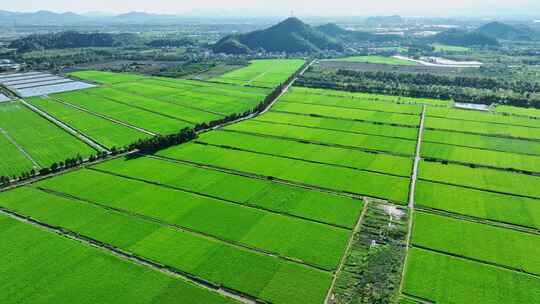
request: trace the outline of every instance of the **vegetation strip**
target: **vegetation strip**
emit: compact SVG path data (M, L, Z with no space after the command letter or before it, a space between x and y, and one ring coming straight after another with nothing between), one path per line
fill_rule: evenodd
M369 202L368 200L364 199L364 206L356 224L353 230L350 237L346 248L336 271L334 272L332 282L327 294L325 301L325 303L328 303L331 297L335 287L336 282L338 277L341 273L345 263L350 253L351 249L355 236L359 231L364 217L368 208Z
M51 232L62 236L102 250L126 260L173 276L179 278L186 280L202 288L216 292L241 302L248 304L252 304L256 303L255 299L248 295L236 291L232 292L217 285L176 269L171 268L140 256L124 251L120 249L74 232L61 227L57 227L17 213L7 209L0 207L0 212L21 222L37 226Z
M226 239L207 233L199 231L179 225L170 223L157 218L145 215L119 208L111 207L102 203L92 201L84 199L71 195L39 187L35 188L39 190L54 195L81 202L90 204L112 211L126 215L131 217L135 217L146 221L150 221L164 227L168 227L198 236L207 238L216 241L227 244L234 247L240 248L261 254L299 264L315 269L328 272L329 270L323 267L276 253L259 248L252 247L236 241Z

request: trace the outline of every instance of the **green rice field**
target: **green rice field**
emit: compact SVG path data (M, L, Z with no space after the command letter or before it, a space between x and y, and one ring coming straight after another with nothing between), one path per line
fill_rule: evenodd
M188 302L195 298L205 303L224 304L238 302L190 283L124 260L100 250L20 222L4 215L0 215L0 247L3 257L0 261L2 276L0 283L3 291L0 295L0 302L5 303L71 302L82 303L156 303L178 303L178 301ZM49 284L52 279L55 284Z
M540 128L540 120L516 116L502 115L496 115L486 112L465 110L445 108L432 107L427 109L426 114L428 116L459 120L482 122L497 124L520 126L529 127Z
M206 164L231 170L244 172L261 176L277 178L303 184L329 189L379 197L398 202L405 202L408 194L408 178L404 178L377 173L365 172L352 169L283 158L242 151L235 151L228 149L192 143L165 150L159 152L157 155L174 159L201 164Z
M540 110L535 108L526 108L510 106L502 105L497 105L494 111L498 113L515 115L529 117L540 118Z
M416 204L421 207L426 207L432 209L445 211L461 215L474 217L502 223L506 223L536 229L540 229L540 200L512 195L508 195L450 185L422 180L418 180L416 190Z
M0 175L16 175L29 170L34 166L38 169L42 167L48 167L54 163L72 157L79 155L86 157L96 152L93 148L48 121L19 102L0 103L0 134L2 147L6 147L0 164L5 164L0 167Z
M534 303L540 301L540 278L523 273L444 254L417 248L410 248L408 257L403 291L406 295L410 295L438 303L470 303L471 299L478 303Z
M264 87L274 87L285 82L288 78L302 66L305 62L304 60L296 59L271 59L267 60L252 60L248 66L227 73L218 77L210 79L213 81L227 83Z

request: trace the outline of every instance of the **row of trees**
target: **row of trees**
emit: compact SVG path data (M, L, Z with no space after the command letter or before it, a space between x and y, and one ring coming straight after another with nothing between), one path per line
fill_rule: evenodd
M533 93L540 92L540 83L533 81L516 80L507 78L503 79L488 77L468 77L426 73L397 73L377 71L378 72L368 71L356 71L341 69L337 71L336 75L346 77L347 79L354 80L359 82L367 80L371 80L383 82L389 82L401 84L432 86L432 85L445 86L465 87L491 90L495 91L500 90L508 90L520 93L525 93L529 92Z
M531 92L522 93L509 90L499 90L481 89L454 85L450 86L429 84L416 84L406 80L402 82L401 81L383 80L385 78L375 79L358 77L350 77L333 73L327 73L322 75L310 74L301 78L296 84L301 86L342 90L354 92L359 92L374 93L419 98L450 99L457 102L481 104L492 104L494 103L525 107L531 107L540 108L540 94L530 93Z

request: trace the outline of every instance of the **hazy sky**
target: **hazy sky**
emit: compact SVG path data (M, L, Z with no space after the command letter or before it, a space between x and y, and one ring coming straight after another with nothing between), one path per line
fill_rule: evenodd
M145 11L149 12L173 14L189 12L195 10L225 10L247 15L255 13L262 13L274 15L286 15L293 11L297 15L370 15L377 14L384 15L399 14L411 16L426 15L440 16L461 14L474 15L510 14L517 13L533 14L537 11L540 16L540 0L273 0L269 1L255 0L131 0L49 0L45 1L41 0L0 0L0 9L15 11L30 11L43 10L84 12L93 11L103 11L119 13L133 11Z

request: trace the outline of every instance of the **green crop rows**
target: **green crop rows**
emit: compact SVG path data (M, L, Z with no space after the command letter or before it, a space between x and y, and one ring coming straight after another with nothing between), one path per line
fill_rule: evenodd
M540 280L536 277L526 274L457 257L417 248L410 248L407 261L405 281L403 289L404 293L434 302L443 304L456 303L471 303L471 298L476 303L503 303L507 304L536 303L540 301Z
M0 195L0 206L7 208L53 225L59 226L85 236L188 273L213 283L245 293L273 303L320 303L325 297L331 278L329 273L277 258L232 246L226 243L213 240L118 212L110 211L104 208L46 193L32 188L19 188ZM288 288L292 284L296 288Z
M446 165L438 163L422 161L419 170L421 179L441 182L455 185L459 185L478 189L531 197L536 198L540 198L540 189L538 186L540 183L540 177L490 169L475 168L459 165Z
M176 225L200 233L265 251L275 253L331 270L336 267L350 234L347 230L240 205L197 194L165 188L94 171L83 170L37 184L37 186L103 205L150 217L171 225ZM92 189L100 189L99 193Z
M384 198L399 202L406 202L408 191L409 178L405 178L376 173L364 172L357 170L282 158L249 152L237 151L222 148L190 143L158 152L160 156L203 164L207 164L232 170L236 170L262 176L273 177L309 185L335 190Z
M344 119L356 120L390 124L395 124L409 126L418 126L420 121L419 115L413 115L394 113L388 113L384 112L359 109L350 109L346 108L311 104L281 102L276 104L272 107L272 111L301 114L306 115L329 117Z
M327 130L308 127L278 124L270 124L263 121L259 122L257 119L243 122L226 127L225 129L229 130L254 133L264 135L289 138L331 145L335 145L386 152L397 154L410 155L414 153L416 144L414 140L378 136ZM261 120L265 118L264 114L261 118Z
M202 302L220 304L237 302L223 297L180 279L175 279L167 275L131 263L75 241L64 238L17 221L4 215L0 215L0 251L2 252L0 286L3 290L0 294L0 303L36 303L40 302L59 303L156 303L167 303L190 302L195 298Z
M526 116L531 117L540 118L540 110L539 110L535 108L527 108L517 107L502 105L497 105L494 112L503 113Z
M94 168L124 176L156 183L185 190L204 194L222 199L260 208L287 214L334 225L351 228L355 225L363 205L361 201L339 196L271 182L182 164L164 161L146 157L132 160L120 159L103 163Z
M505 115L495 115L491 113L476 111L464 110L445 108L438 108L432 107L427 109L426 114L433 117L440 117L449 119L464 120L501 124L521 126L528 127L540 127L540 120L534 119L530 119L522 117Z
M333 96L311 93L308 90L303 92L294 90L295 91L289 92L280 98L280 102L294 102L327 106L342 107L349 108L398 113L411 114L419 115L421 112L421 107L417 105L409 105L393 103L387 103L375 102L361 99L342 96Z
M499 194L491 192L472 189L421 180L417 182L416 195L416 203L421 206L454 213L469 216L538 229L540 228L540 201L535 199L509 195Z
M325 130L336 131L341 131L353 133L358 133L368 135L376 135L401 138L406 139L416 140L418 133L418 129L414 128L390 126L366 122L317 117L311 116L303 116L299 119L299 115L275 112L268 112L261 116L250 121L268 122L298 126L311 127Z
M519 153L536 155L540 155L540 142L507 138L486 136L453 132L433 130L425 130L423 136L423 142L427 143L430 142L476 148L490 150L514 153Z
M74 128L83 134L90 137L106 147L110 148L115 146L117 147L124 146L137 141L138 139L150 137L147 134L93 115L61 103L51 99L37 97L29 99L30 103L46 112Z
M0 133L2 148L5 146L6 154L2 154L2 164L6 163L0 167L0 175L4 174L9 175L18 175L22 171L29 170L33 167L30 161L19 148L28 154L40 167L47 167L58 161L62 161L70 157L74 157L78 155L85 157L95 152L92 148L76 138L70 135L32 111L19 102L9 102L0 105Z
M535 274L540 274L540 237L536 234L523 233L515 230L497 227L481 223L477 223L421 212L417 212L414 219L413 244L417 246L489 263L503 266Z
M306 62L303 60L293 59L291 60L286 59L282 60L253 60L248 66L225 74L216 78L210 79L213 81L236 84L257 86L266 87L274 87L284 82Z
M412 160L408 158L379 153L378 154L340 148L324 146L288 140L272 138L241 133L216 131L202 135L198 140L200 142L267 154L330 164L344 166L366 170L399 175L406 177L410 176L412 165Z
M405 97L390 95L376 94L372 93L354 92L335 90L330 89L314 88L294 87L290 90L295 93L298 92L312 94L318 94L332 96L342 96L352 98L357 98L361 100L370 101L390 102L395 103L423 104L437 106L450 106L453 102L449 100L444 100L425 98L419 98Z
M533 172L540 172L540 156L536 156L503 152L455 146L445 144L433 143L423 143L421 153L423 157L453 161L461 163L468 163L500 168L507 169L521 170Z

